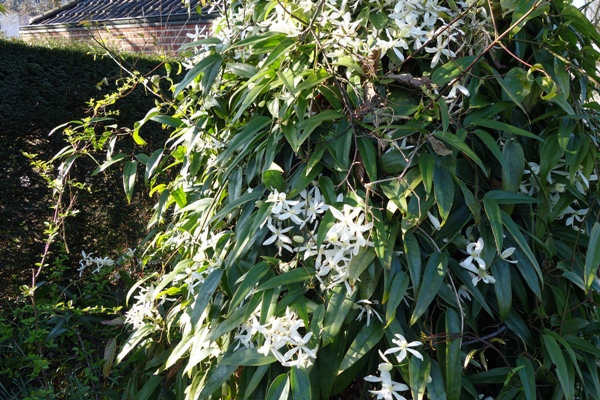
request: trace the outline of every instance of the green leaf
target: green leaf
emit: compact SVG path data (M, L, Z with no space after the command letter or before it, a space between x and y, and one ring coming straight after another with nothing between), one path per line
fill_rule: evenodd
M349 298L345 287L342 285L338 285L332 289L328 303L323 326L322 337L322 345L326 346L334 341L338 335L345 319L348 313L352 308L356 291Z
M514 222L510 216L503 211L501 211L503 224L525 255L530 265L534 270L538 277L539 281L534 279L528 279L524 276L526 282L540 300L542 295L541 293L540 284L543 284L543 275L539 264L533 253L519 229L518 225ZM521 271L527 267L520 261L517 265Z
M305 267L297 267L286 272L280 275L278 275L270 279L255 290L262 291L275 288L280 287L294 283L299 282L307 282L311 280L315 275L315 271L313 268Z
M461 394L462 382L461 347L461 325L460 320L456 312L453 308L449 308L446 312L446 317L445 321L446 329L446 333L450 339L446 345L445 365L446 371L446 394L449 400L459 400ZM452 339L455 334L457 336Z
M158 168L159 165L162 158L163 153L163 149L157 149L149 158L146 163L146 167L144 177L146 183L152 178Z
M222 386L221 385L231 378L234 373L239 367L235 365L217 364L208 370L208 378L200 393L198 397L192 397L197 398L206 399L218 389ZM197 373L203 375L205 372L202 370ZM190 393L190 397L194 395Z
M216 53L213 53L208 56L204 58L199 62L191 69L187 73L183 80L177 85L173 97L177 97L181 92L197 78L203 73L210 72L210 68L212 68L215 64L219 64L223 61L222 56Z
M525 396L525 400L536 400L536 395L535 372L532 364L530 360L523 356L519 356L516 361L517 365L518 366L522 367L518 372L521 382Z
M364 324L345 355L338 369L338 375L350 367L369 352L373 348L377 345L385 333L380 324L377 320L372 319L369 325Z
M268 263L264 262L260 262L250 268L250 270L236 281L237 287L235 293L231 299L229 307L230 314L244 299L250 292L262 279L271 269Z
M281 58L289 57L290 50L296 46L297 41L294 40L288 37L284 38L286 39L281 40L277 46L272 50L267 58L262 65L263 68L269 66L276 61Z
M470 126L474 121L479 120L491 119L498 114L508 108L512 106L512 102L496 102L489 106L483 108L477 109L471 112L465 117L463 122L463 126L466 127Z
M498 121L494 120L486 120L480 119L472 122L475 125L480 126L504 132L537 140L543 142L543 139L536 135L530 132L512 125Z
M421 285L426 284L427 286L427 290L421 290L415 298L415 306L410 319L410 326L414 325L425 312L438 293L438 291L443 283L446 274L447 262L446 254L442 254L438 252L434 252L430 257L425 269Z
M357 140L358 147L363 163L365 170L370 181L372 182L377 180L377 153L373 142L370 138L366 137L358 137Z
M258 69L254 66L250 64L244 63L228 63L227 68L230 72L242 78L250 79L258 73Z
M422 177L424 186L427 193L431 192L433 181L433 172L435 165L435 156L428 153L424 153L419 155L418 162Z
M101 172L105 170L112 165L118 162L123 160L128 157L126 154L120 153L111 158L106 160L103 164L99 166L92 172L92 176L94 176Z
M272 364L277 361L276 357L269 353L267 356L258 352L258 348L245 348L244 347L225 355L219 362L219 364L235 366L260 366Z
M292 396L292 400L312 400L312 387L310 379L308 374L304 368L293 367L290 372L290 377Z
M281 374L274 380L269 388L267 395L265 400L288 400L290 383L287 374Z
M543 342L552 362L555 366L558 379L567 399L574 399L575 393L574 394L575 387L575 383L567 365L568 360L565 360L562 350L554 338L546 332L542 334Z
M476 56L468 56L464 57L456 58L441 66L434 70L431 76L431 80L433 84L440 86L444 85L448 83L457 77L462 73L466 72L466 68L478 57Z
M297 125L297 129L303 131L295 144L292 148L294 152L298 152L299 148L310 135L313 131L323 123L333 121L342 117L344 115L339 112L331 109L330 110L326 110L309 118L304 120Z
M596 222L593 226L591 232L588 247L586 254L584 271L585 291L587 294L597 276L597 272L600 265L600 223Z
M149 378L141 389L136 395L136 399L145 400L149 399L153 394L162 381L164 377L154 375Z
M415 236L410 230L404 233L403 244L409 271L410 279L413 284L414 295L417 296L420 290L421 278L421 268L422 263L421 258L421 250L418 242Z
M441 372L440 368L435 360L430 361L431 366L430 370L431 380L427 385L427 390L428 396L430 400L447 400L444 385L444 378Z
M502 189L509 192L517 193L521 184L526 162L523 150L520 144L513 140L507 140L502 151L503 162L502 175Z
M138 161L128 161L124 163L123 174L123 185L126 196L128 203L131 203L137 173L137 169Z
M476 129L474 132L477 137L481 140L488 149L500 163L502 166L503 160L502 153L495 139L487 132L481 129Z
M512 306L511 268L511 265L507 262L503 260L498 260L492 264L491 268L493 277L495 278L494 289L495 291L501 320L503 321L507 318Z
M530 197L530 196L517 193L508 192L503 190L489 190L484 196L485 200L486 199L492 200L498 204L533 204L540 203L540 200Z
M444 225L451 211L454 198L454 180L450 172L446 168L435 165L433 172L433 182L435 199L437 203L440 216L442 220L440 226Z
M480 158L476 155L474 151L461 140L457 134L448 133L434 132L434 136L439 139L447 143L456 148L462 152L476 163L484 174L487 176L488 174L487 170Z
M190 320L191 324L194 328L201 322L200 319L212 297L219 283L223 273L223 269L215 269L208 275L200 287L193 306Z
M390 281L389 296L386 303L386 313L385 320L386 328L390 324L395 317L397 308L401 302L405 295L409 284L409 280L405 273L401 271L396 271L398 272L394 273Z
M431 363L428 356L424 355L423 361L416 357L411 357L409 364L409 382L412 396L414 400L423 400L428 381L430 377Z
M263 172L262 179L264 185L268 188L272 190L276 189L281 192L285 191L285 182L283 178L282 171L280 168L276 169L272 167L267 170Z
M495 201L484 196L483 202L486 214L490 222L496 246L498 253L501 253L503 248L503 242L504 232L502 224L502 215L501 210L499 206Z
M376 256L375 252L370 246L360 247L358 254L352 257L350 261L349 268L349 280L351 285L358 281L360 276L365 269L372 263Z

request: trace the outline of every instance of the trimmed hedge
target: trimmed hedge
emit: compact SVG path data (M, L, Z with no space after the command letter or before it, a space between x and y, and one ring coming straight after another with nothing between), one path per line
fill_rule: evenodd
M0 284L2 295L14 295L20 284L29 283L31 271L42 252L45 238L43 223L51 217L50 194L43 179L34 170L24 153L37 154L39 159L48 160L65 145L60 134L48 135L53 128L68 121L85 117L89 110L88 102L93 98L100 98L116 89L118 80L124 76L120 68L110 57L105 57L86 45L56 43L43 46L32 46L22 42L0 40L0 175ZM139 196L130 206L125 201L118 177L109 175L84 178L94 167L90 160L90 165L79 165L80 178L91 184L92 192L79 192L76 208L82 212L67 221L66 241L73 256L72 264L77 263L81 250L110 254L116 250L114 244L123 247L134 246L144 229L140 221L147 220L138 213L147 208L142 203L147 196ZM114 117L119 126L131 126L153 106L154 100L139 86L113 106L121 112ZM132 55L122 58L124 63L143 73L162 72L160 59ZM160 128L154 127L156 131L145 134L151 140L152 134L161 134ZM99 87L96 85L105 78L109 82ZM92 225L95 231L88 232Z

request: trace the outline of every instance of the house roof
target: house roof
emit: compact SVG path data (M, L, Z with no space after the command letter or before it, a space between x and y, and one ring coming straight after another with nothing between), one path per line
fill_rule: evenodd
M139 19L153 19L160 17L171 20L185 18L189 19L190 13L194 14L199 2L198 0L189 0L190 8L181 0L74 0L30 20L30 25L38 26L43 25L70 24L78 24L85 21L92 22L100 22Z

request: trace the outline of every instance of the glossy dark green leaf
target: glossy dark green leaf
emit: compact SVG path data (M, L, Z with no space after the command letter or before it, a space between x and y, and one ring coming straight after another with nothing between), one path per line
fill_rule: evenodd
M357 281L364 270L372 263L376 256L375 251L370 247L363 247L359 249L358 254L352 257L349 267L349 279L352 285Z
M323 346L326 346L334 341L338 335L342 327L344 321L348 313L352 308L356 291L350 297L343 285L338 285L332 289L327 306L322 334L322 340Z
M420 286L426 285L427 290L420 290L418 294L415 298L415 306L410 319L410 325L414 325L425 312L431 303L438 294L438 290L443 283L446 274L447 264L446 255L434 252L430 257L425 268L422 281Z
M556 368L556 372L558 379L567 399L574 399L575 393L574 394L575 386L574 376L570 373L569 369L572 369L572 365L568 367L567 363L571 363L566 359L565 359L561 348L553 337L547 334L543 334L542 337L545 348Z
M586 293L588 292L597 276L597 272L600 265L600 223L596 222L593 226L591 232L587 251L586 252L584 272L585 288Z
M292 400L312 400L312 387L310 379L308 374L306 370L302 368L293 367L290 372L290 379L292 395Z
M512 306L512 292L513 290L511 286L511 271L512 265L504 260L499 260L494 262L491 267L492 275L495 279L494 288L501 320L505 320L507 318Z
M266 356L263 354L258 352L258 348L247 348L243 347L228 354L227 354L220 360L219 364L237 366L260 366L272 364L278 360L270 353Z
M405 252L411 281L413 285L413 290L416 297L420 290L422 265L421 250L418 242L415 236L410 230L404 233L403 244Z
M445 85L463 73L466 73L466 69L476 58L476 56L468 56L464 57L456 58L441 66L434 70L431 76L431 82L439 86Z
M490 222L497 250L500 255L503 249L503 245L504 231L502 221L502 215L501 210L498 204L493 200L489 198L484 197L483 201L486 214Z
M461 325L459 317L454 309L450 308L446 312L445 324L448 337L446 347L445 367L446 371L446 393L448 400L459 400L461 395L462 381L461 348Z
M514 140L507 140L502 150L503 167L502 170L502 189L507 192L517 193L521 184L525 167L525 158L523 149L519 143Z
M519 356L517 360L517 366L523 367L518 372L521 382L526 400L536 400L536 384L535 373L533 365L531 361L527 358L523 356Z
M379 343L384 334L384 332L379 321L374 318L371 320L369 325L365 324L361 329L345 355L339 367L338 375L350 367L365 355Z
M412 397L415 400L422 400L424 397L427 383L430 378L431 363L429 357L425 354L423 361L416 357L411 357L409 364L409 380Z
M289 395L290 383L289 378L287 374L281 374L275 378L271 384L267 393L265 400L288 400Z
M532 133L521 128L502 122L494 120L486 120L480 119L472 122L473 124L479 126L497 130L503 132L510 133L518 136L522 136L544 142L539 136Z
M434 135L437 138L445 142L458 149L477 164L483 173L487 176L488 172L485 166L481 160L476 154L464 141L459 138L459 136L451 133L447 133L435 132Z
M357 138L357 142L358 146L365 170L370 181L372 182L377 180L377 152L375 146L370 138L366 137Z
M435 197L441 219L441 224L443 226L451 212L454 199L454 180L451 173L446 168L435 165L433 173L433 185Z

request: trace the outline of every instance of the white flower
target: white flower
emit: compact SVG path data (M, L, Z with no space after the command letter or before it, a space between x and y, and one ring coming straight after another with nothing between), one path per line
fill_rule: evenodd
M406 400L406 398L398 393L398 392L410 390L407 385L392 380L390 372L393 368L391 364L387 362L379 364L380 377L370 375L365 377L364 380L370 382L381 382L381 390L369 390L370 393L377 395L377 399L392 400L394 399L399 400Z
M268 229L274 234L262 243L265 245L269 245L275 243L279 251L278 254L280 254L282 249L286 248L285 249L293 253L293 248L289 245L292 244L292 240L288 236L284 235L293 228L291 227L281 228L280 224L274 225L270 220L267 224Z
M480 268L486 269L485 261L481 257L481 253L483 249L484 245L483 238L479 238L477 242L470 243L467 247L467 252L470 256L459 264L468 269L468 265L472 266L474 261L476 261Z
M417 347L422 345L422 343L418 341L414 341L409 343L401 334L395 334L396 339L392 339L392 342L398 346L390 348L384 352L384 355L391 354L400 352L396 356L398 362L402 362L406 357L408 352L412 353L413 355L423 361L423 356L417 351L410 347Z
M356 319L358 321L362 320L363 316L366 315L367 321L367 326L369 326L371 318L374 314L381 323L383 323L381 316L373 309L372 305L379 303L376 301L372 302L366 299L363 299L358 301L354 304L354 308L357 308L361 310L359 314Z
M518 263L518 260L513 260L515 261L509 260L508 261L508 257L509 257L513 254L516 249L514 247L510 247L506 249L500 254L501 259L514 264Z
M435 53L431 63L431 68L434 68L440 60L442 54L447 57L452 58L456 57L456 54L448 48L449 43L449 39L444 40L444 38L441 34L437 36L437 43L435 47L426 47L425 51L429 53Z

